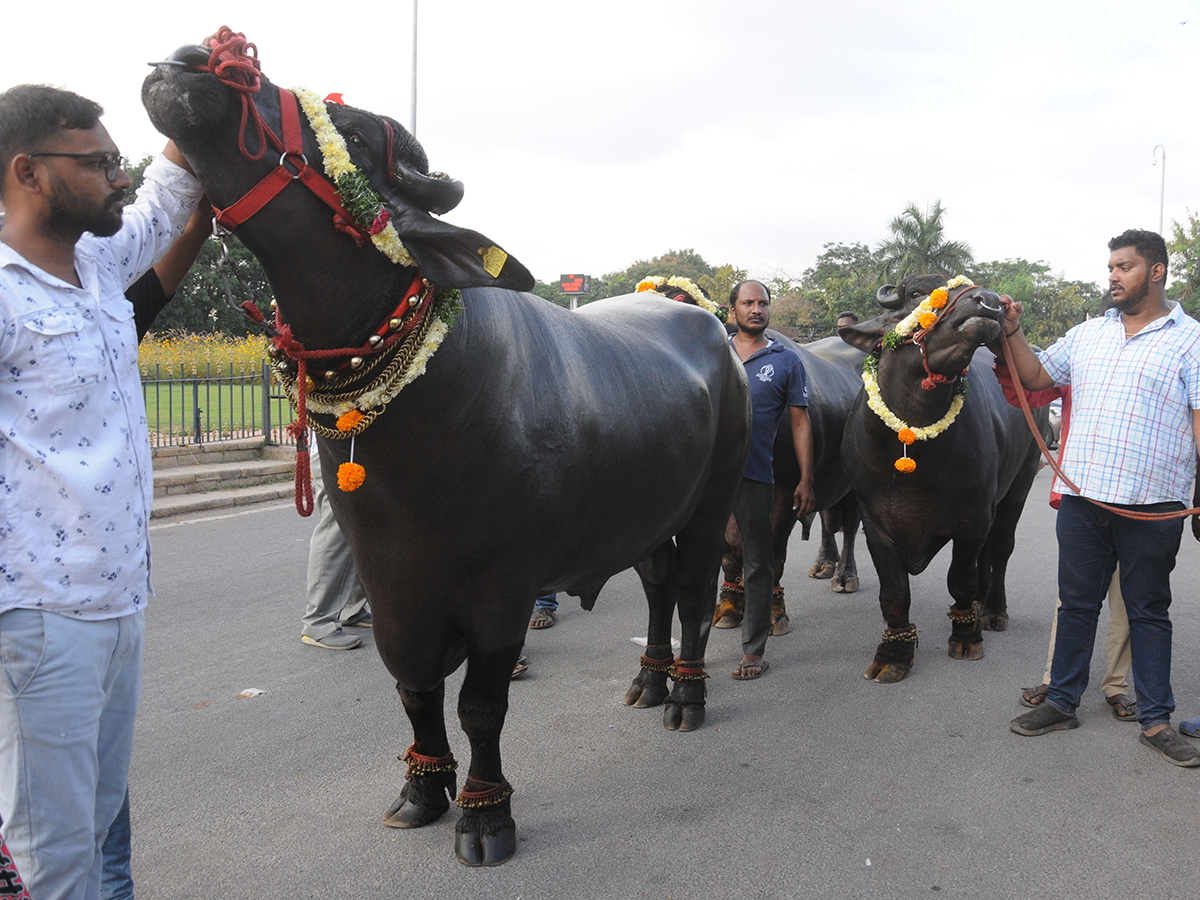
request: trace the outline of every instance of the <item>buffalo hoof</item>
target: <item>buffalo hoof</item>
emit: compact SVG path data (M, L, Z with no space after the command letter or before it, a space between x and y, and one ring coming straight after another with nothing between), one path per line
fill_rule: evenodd
M810 578L821 579L830 579L834 576L836 568L836 563L829 561L817 560L810 569L808 574Z
M455 778L452 771L421 776L411 776L402 791L400 796L385 814L385 826L396 828L416 828L429 824L442 816L449 809L449 798L455 794Z
M790 630L790 618L786 612L782 612L772 616L771 627L771 635L778 636L786 635Z
M949 641L948 650L948 654L951 658L956 659L978 660L984 658L984 650L982 642L976 641L965 641L956 639L952 637Z
M505 800L501 805L478 810L466 809L456 826L455 849L456 857L462 864L473 867L501 865L514 855L516 848L515 823L511 816L509 801Z
M864 678L873 680L877 683L884 684L896 683L904 679L911 672L916 644L907 642L885 642L879 646L872 662L864 674Z
M854 593L858 591L859 587L859 578L855 575L837 575L833 577L832 586L832 591L839 593Z
M664 726L667 730L686 732L694 731L703 725L705 718L705 683L702 679L677 681L664 710Z
M666 685L667 673L642 669L633 681L623 700L624 705L640 708L649 708L661 705L668 696L668 690Z
M689 732L697 730L702 727L705 721L705 708L704 704L678 703L669 700L664 708L664 727L669 731Z
M864 677L873 679L876 683L883 684L890 684L899 682L906 678L911 671L911 666L899 663L892 662L884 665L872 676L870 668Z
M1009 616L1005 613L996 614L986 613L981 616L981 622L983 630L1001 632L1007 629L1009 622Z

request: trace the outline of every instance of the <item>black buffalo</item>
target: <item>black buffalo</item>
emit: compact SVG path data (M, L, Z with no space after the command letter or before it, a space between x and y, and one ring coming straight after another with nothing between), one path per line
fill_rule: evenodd
M897 470L896 461L906 452L897 434L869 406L865 390L858 398L846 426L842 456L858 499L866 539L880 582L880 603L887 627L866 676L880 682L898 682L910 672L917 643L916 628L910 620L910 575L920 574L946 543L954 542L946 585L952 598L949 654L955 658L982 659L982 629L1003 630L1008 624L1004 578L1018 521L1037 469L1038 449L1021 413L1006 402L992 370L993 353L980 347L998 339L1003 315L997 294L971 285L949 290L951 300L920 344L905 341L897 350L880 347L886 335L947 279L939 275L921 275L878 289L878 300L889 311L869 321L839 329L839 335L854 346L877 357L879 391L888 410L913 427L933 426L947 414L964 368L969 389L958 418L939 436L914 442L906 451L917 467L906 475Z
M712 612L722 535L744 464L750 427L745 375L714 316L679 303L641 297L595 303L575 314L524 292L534 280L522 266L482 236L431 217L456 205L462 187L428 173L425 152L397 122L349 107L331 105L327 114L345 140L350 158L380 197L417 267L392 264L352 227L301 181L291 182L236 229L262 263L277 297L284 374L319 395L326 380L354 393L358 369L375 371L372 355L340 351L381 344L411 323L405 292L425 296L421 275L439 289L461 288L461 313L420 376L392 396L377 396L383 411L353 440L319 439L320 464L329 485L350 455L365 469L365 481L354 491L331 490L330 498L373 606L377 647L396 684L414 732L406 786L385 819L393 827L420 827L444 814L457 787L444 716L444 678L467 662L457 713L472 748L454 843L459 860L471 865L503 863L515 850L515 829L499 749L510 680L536 596L551 591L575 592L590 603L607 577L636 563L650 600L649 644L642 671L677 679L665 713L667 727L688 730L703 722L705 622ZM229 207L276 167L280 151L262 145L265 128L277 133L293 99L262 78L243 38L223 28L210 49L185 46L157 67L143 86L143 101L156 127L176 141L217 209ZM323 164L314 133L301 113L303 148L284 159L289 172ZM670 657L670 626L676 608L683 629L680 660ZM333 415L315 415L314 422L336 435ZM332 359L302 357L323 349L339 351ZM298 360L311 364L308 386Z

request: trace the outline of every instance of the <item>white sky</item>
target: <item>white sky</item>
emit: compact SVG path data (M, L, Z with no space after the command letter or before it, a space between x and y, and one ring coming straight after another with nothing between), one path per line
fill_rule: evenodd
M672 249L693 247L713 264L734 263L761 277L802 274L829 241L876 243L887 236L887 223L908 203L944 202L948 237L967 241L980 261L1018 257L1045 261L1068 278L1104 281L1107 239L1129 227L1158 228L1162 164L1151 165L1154 145L1166 147L1166 225L1200 208L1200 0L944 2L617 0L588 4L526 0L424 0L420 8L417 133L434 167L465 181L466 199L446 219L484 232L548 282L565 272L606 273ZM279 0L108 6L69 0L29 26L28 41L6 15L0 86L41 81L70 88L104 104L106 125L127 157L162 147L138 101L147 63L228 24L257 44L265 73L278 84L342 92L348 103L410 121L412 0L375 3L281 4Z

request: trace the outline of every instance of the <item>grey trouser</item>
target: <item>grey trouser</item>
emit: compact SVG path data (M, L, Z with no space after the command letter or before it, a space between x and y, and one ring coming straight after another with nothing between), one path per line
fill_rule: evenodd
M315 639L326 637L340 630L341 624L360 614L367 605L367 597L358 579L349 546L335 518L324 486L320 465L314 455L312 471L314 510L318 517L310 542L307 577L306 609L303 618L302 634Z
M742 626L743 654L750 656L763 656L771 625L771 608L773 584L772 551L770 520L774 485L743 478L739 487L733 510L743 545L743 577L745 604Z

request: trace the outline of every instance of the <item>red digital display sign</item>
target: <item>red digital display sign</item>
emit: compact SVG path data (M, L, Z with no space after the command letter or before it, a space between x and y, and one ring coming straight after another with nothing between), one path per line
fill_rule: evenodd
M590 293L590 287L591 277L581 274L565 274L560 276L560 289L563 294L585 294Z

